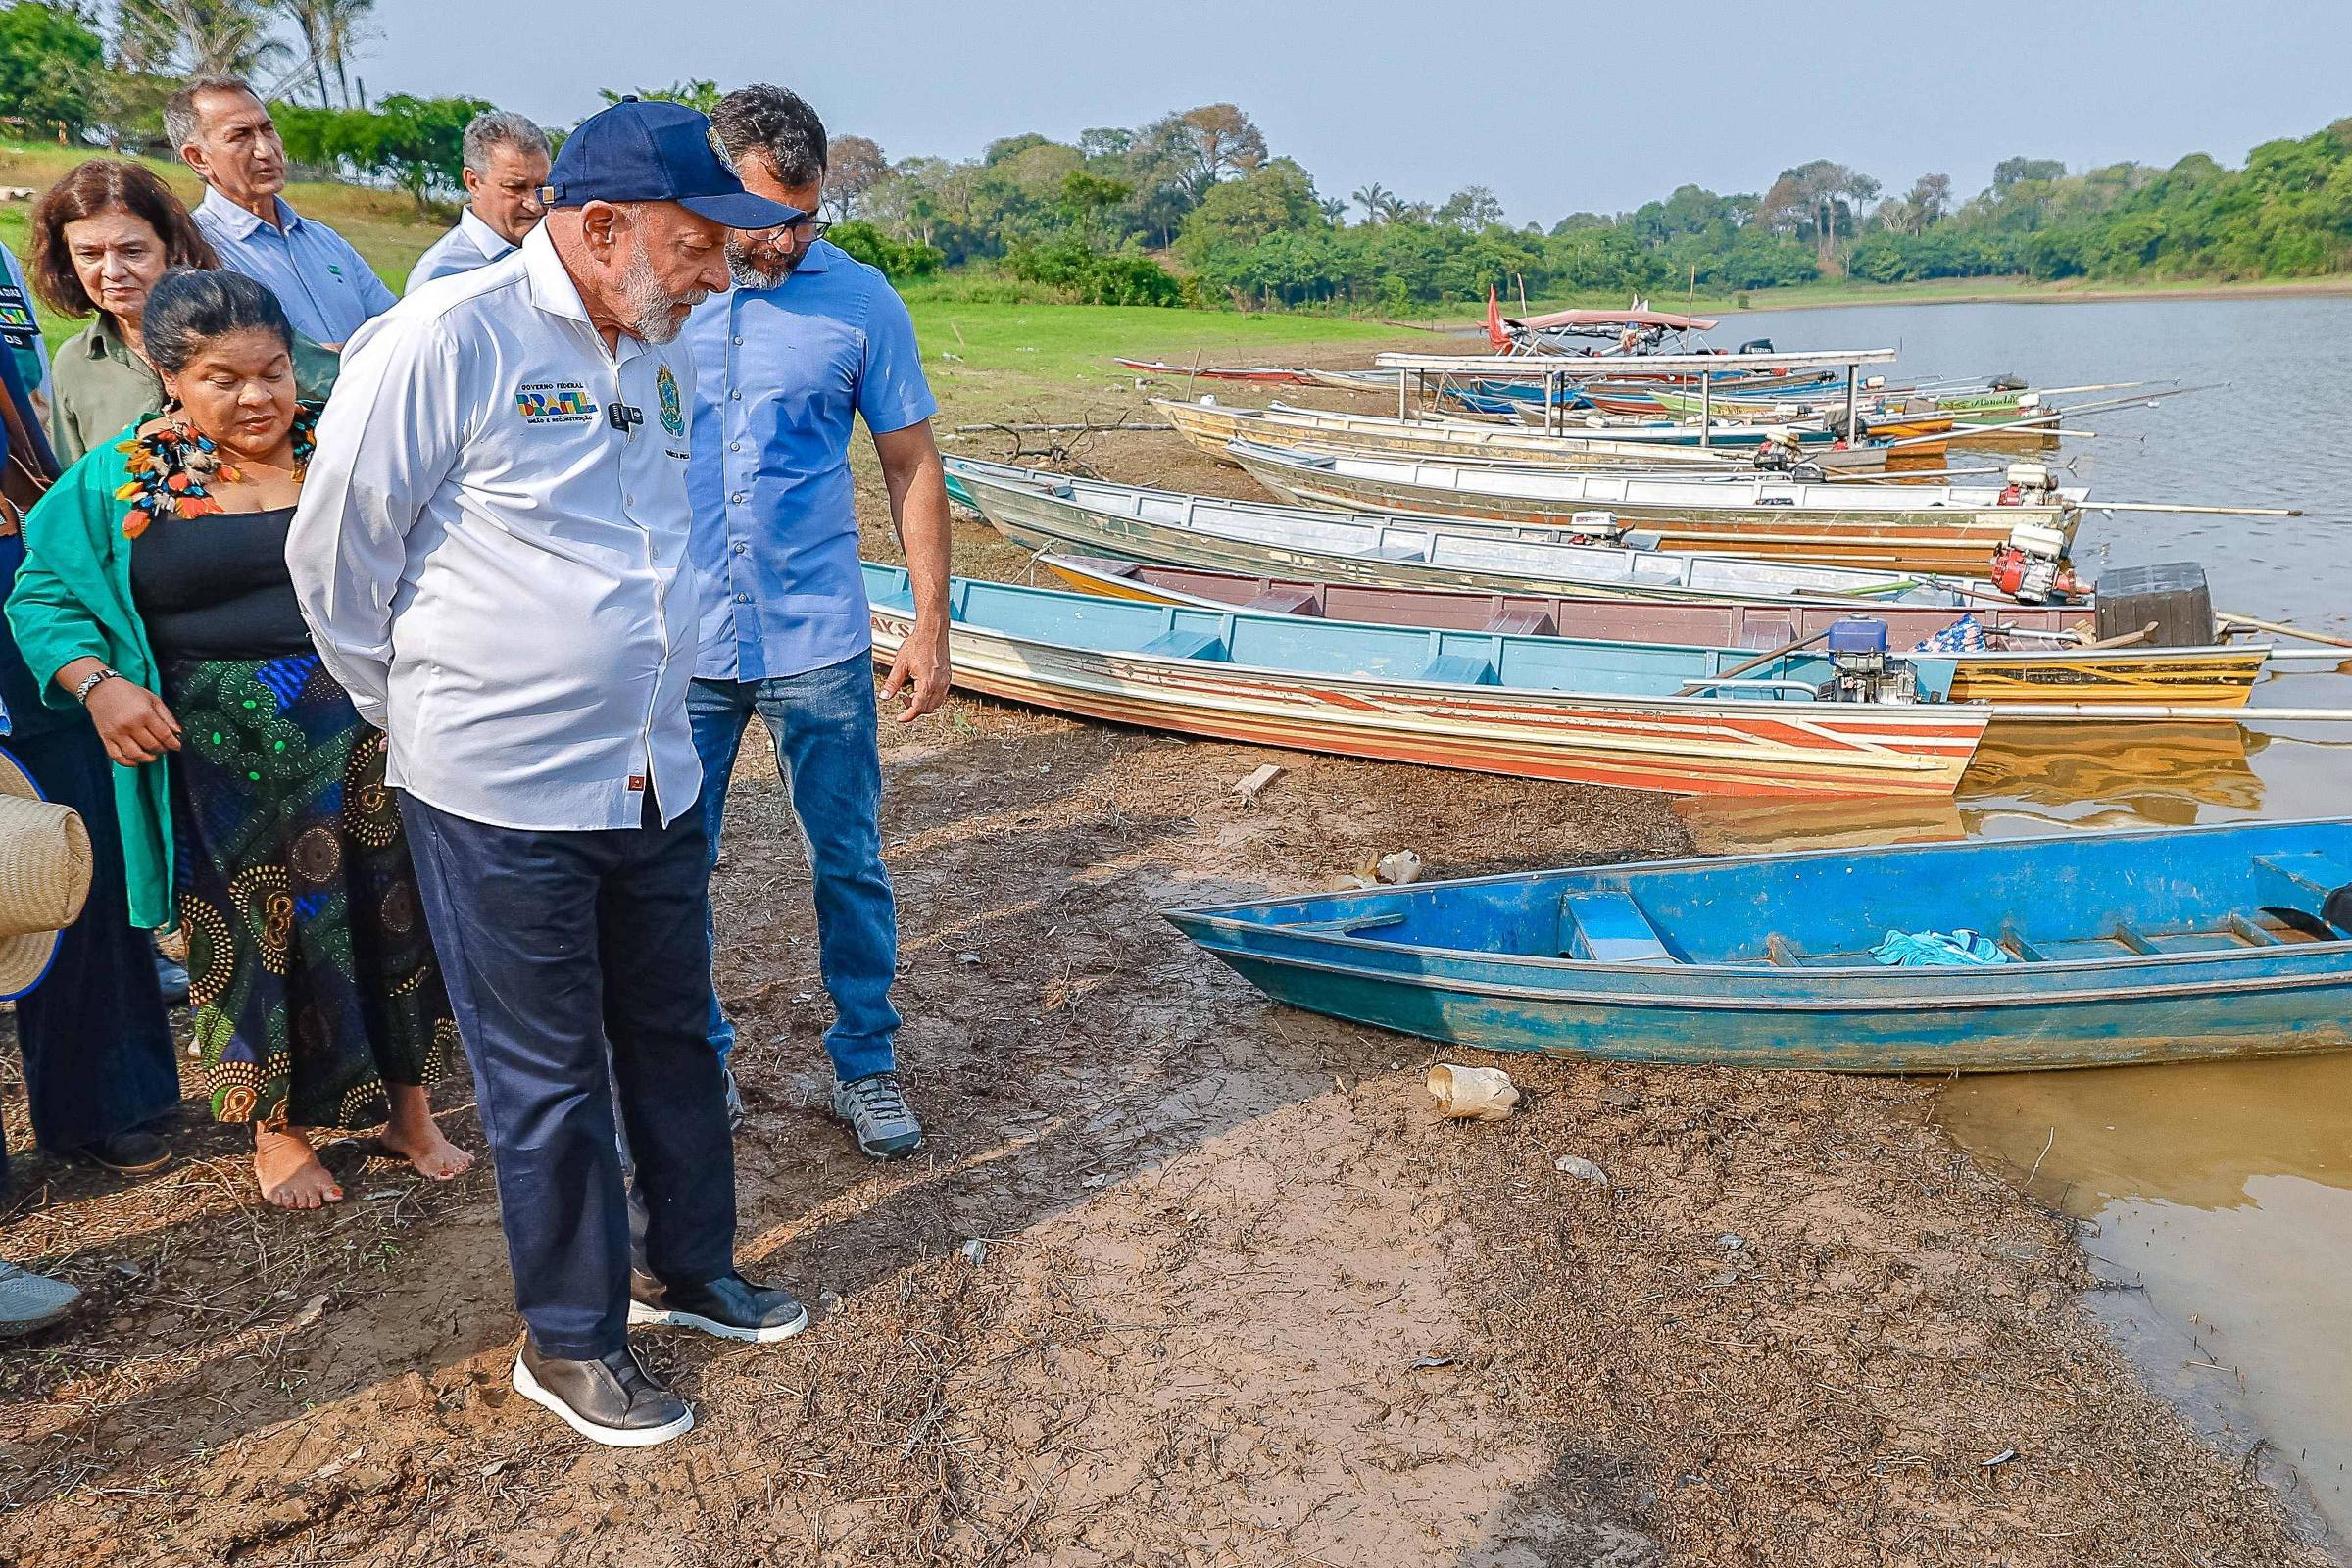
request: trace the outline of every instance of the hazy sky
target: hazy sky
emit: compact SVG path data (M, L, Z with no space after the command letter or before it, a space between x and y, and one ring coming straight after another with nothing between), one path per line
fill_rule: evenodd
M723 0L572 0L552 7L465 0L378 0L380 32L362 71L370 93L471 94L566 125L598 106L596 91L709 76L726 87L765 78L796 88L814 104L833 132L872 135L890 155L973 156L991 138L1030 130L1068 140L1088 125L1137 125L1167 110L1230 99L1253 115L1275 152L1298 159L1331 196L1377 179L1410 199L1437 201L1464 183L1492 186L1515 222L1628 209L1692 181L1721 192L1762 190L1781 169L1820 156L1848 163L1898 190L1923 171L1948 172L1962 196L1983 188L1996 160L2018 152L2082 166L2131 159L2162 165L2200 149L2234 165L2259 140L2308 133L2352 113L2352 0L1970 0L1944 6L1697 1L1626 5L1284 0L840 0L808 6Z

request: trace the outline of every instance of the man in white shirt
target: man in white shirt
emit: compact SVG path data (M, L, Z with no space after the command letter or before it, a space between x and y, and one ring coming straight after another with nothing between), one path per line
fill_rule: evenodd
M339 349L360 325L395 303L393 294L356 250L328 226L301 218L279 195L286 183L285 147L265 104L242 78L215 76L190 81L168 100L162 117L169 141L209 189L191 216L226 269L254 277L276 294L295 331L329 349Z
M697 652L697 595L679 577L692 522L686 481L693 363L669 345L695 303L727 286L727 231L797 221L800 211L748 194L711 146L706 118L679 105L623 100L575 130L550 173L551 213L514 254L406 301L356 335L324 416L288 544L288 567L320 655L366 717L383 727L426 910L476 1081L526 1337L514 1371L516 1390L599 1444L649 1446L691 1429L692 1411L634 1359L627 1323L672 1324L762 1344L799 1332L808 1316L788 1293L751 1285L735 1270L733 1164L719 1065L704 1036L710 999L704 833L685 698ZM632 1278L616 1103L647 1205L646 1274Z
M469 198L455 226L424 252L407 277L406 292L413 292L423 282L475 269L514 251L545 213L539 194L549 175L551 159L546 133L522 115L505 111L486 111L470 120L464 133L462 176Z

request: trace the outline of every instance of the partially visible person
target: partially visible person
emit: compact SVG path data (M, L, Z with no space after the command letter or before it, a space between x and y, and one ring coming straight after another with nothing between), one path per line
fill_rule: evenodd
M363 721L311 644L284 562L286 532L310 459L315 410L297 404L285 314L266 287L233 271L168 271L150 293L143 320L145 348L165 381L166 411L95 449L28 514L25 563L6 610L30 669L47 677L52 705L85 708L113 762L132 924L154 929L176 921L187 933L196 1047L216 1116L254 1127L256 1175L266 1199L280 1207L315 1208L344 1196L312 1148L308 1129L384 1127L377 1144L434 1179L452 1179L470 1162L434 1125L424 1085L457 1039L419 901L397 803L383 783L384 736Z
M25 270L12 250L0 246L0 344L14 360L28 403L42 423L47 420L51 392L48 357Z
M15 1004L33 1143L43 1150L86 1158L123 1174L143 1174L168 1164L172 1151L149 1126L178 1103L180 1092L172 1034L147 939L131 922L107 756L85 712L49 706L6 626L0 626L0 701L10 717L7 747L48 799L73 808L83 817L93 853L91 883L80 916L62 936L46 983ZM40 432L29 390L14 354L0 357L0 600L11 596L24 556L23 521L56 477L59 468Z
M677 104L622 100L575 129L550 172L550 213L514 255L416 293L359 335L319 430L318 458L287 547L298 594L329 665L391 738L393 770L474 1075L525 1336L512 1373L515 1390L599 1445L647 1447L692 1429L692 1409L634 1357L628 1324L678 1325L736 1341L770 1343L801 1331L808 1317L790 1293L747 1282L735 1262L735 1172L719 1065L704 1040L710 991L700 777L685 709L697 615L683 571L692 517L685 487L694 366L671 344L694 303L727 286L727 229L784 224L800 212L748 194L711 145L708 119ZM647 1275L632 1277L621 1127L647 1205Z
M47 429L59 463L70 466L100 441L120 436L126 426L163 407L163 384L144 350L142 323L149 292L169 268L218 269L219 259L183 205L151 171L128 161L93 159L74 169L41 196L29 219L32 288L53 311L70 318L92 318L89 325L59 348ZM293 356L297 396L304 401L322 402L333 384L339 359L298 333Z
M405 291L414 292L422 282L470 270L513 252L545 214L539 195L551 170L551 156L546 134L528 119L509 111L487 111L473 118L464 131L462 176L469 198L455 226L424 252L407 277Z
M225 268L260 280L276 295L292 328L326 349L338 349L361 324L393 305L395 296L352 246L326 225L300 217L279 195L286 183L286 150L266 106L246 81L234 76L205 76L189 82L171 97L162 115L168 141L209 189L192 216Z
M929 421L935 411L908 312L882 274L822 239L824 224L808 221L729 241L734 290L700 307L685 330L699 381L688 484L695 511L693 553L705 605L690 710L705 780L701 804L714 867L730 778L743 734L755 714L769 732L810 859L822 979L836 1013L823 1041L836 1076L831 1106L866 1155L887 1160L915 1152L923 1131L902 1089L894 1044L900 1020L889 997L899 960L894 894L881 855L878 715L849 448L858 418L863 418L876 451L910 577L917 619L883 682L882 700L903 696L902 723L935 710L948 696L950 531L944 470ZM712 116L716 135L752 192L812 214L821 200L828 138L814 111L791 91L759 84L726 95ZM734 1046L735 1029L713 1000L709 1039L723 1061Z

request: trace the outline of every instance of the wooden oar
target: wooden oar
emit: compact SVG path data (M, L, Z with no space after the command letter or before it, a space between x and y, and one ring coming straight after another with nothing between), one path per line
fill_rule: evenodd
M1673 695L1679 696L1688 695L1694 691L1720 685L1752 670L1827 638L1832 628L1826 626L1818 632L1769 651L1709 678L1687 682Z
M2352 640L2315 632L2235 612L2219 612L2216 618L2228 625L2240 626L2305 641L2313 642L2340 648L2352 649Z

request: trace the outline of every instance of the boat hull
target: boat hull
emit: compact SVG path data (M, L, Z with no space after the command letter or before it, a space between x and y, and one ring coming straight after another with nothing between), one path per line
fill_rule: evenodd
M1279 1001L1456 1045L1642 1061L1904 1073L2055 1068L2310 1053L2352 1047L2352 947L2336 907L2352 878L2352 820L2210 825L1853 850L1814 850L1575 868L1351 892L1310 893L1167 912L1184 934ZM1966 929L1997 941L2006 962L1907 966L1872 961L1883 932Z
M2078 514L2047 507L1920 509L1908 512L1796 506L1709 508L1603 498L1601 485L1586 486L1596 493L1574 499L1556 499L1462 486L1379 478L1295 462L1238 444L1234 460L1271 494L1295 504L1363 512L1407 513L1490 522L1573 529L1578 512L1601 511L1613 515L1619 527L1654 539L1657 548L1672 552L1963 576L1982 573L2020 522L2041 523L2071 537Z
M950 628L954 682L961 688L1041 708L1179 733L1300 750L1505 775L1698 795L1951 795L1985 728L1984 716L1945 704L1879 706L1624 698L1442 686L1421 682L1258 669L1052 645L956 621ZM877 601L871 611L875 661L886 663L912 631L912 614Z
M1779 608L1726 602L1678 604L1583 597L1354 588L1347 585L1048 555L1040 564L1082 591L1148 602L1226 609L1276 603L1287 612L1377 624L1477 629L1510 615L1564 636L1766 649L1817 633L1856 611L1846 608ZM2095 649L2055 646L2047 649L1944 653L1956 668L1950 698L1958 702L2244 707L2268 660L2267 648ZM1886 622L1894 648L1910 648L1954 621L1953 610L1874 607L1861 612ZM2090 610L2020 610L1984 616L2052 633L2094 625Z
M1428 519L1429 526L1373 527L1360 514L1344 516L1380 540L1380 548L1325 548L1234 527L1212 530L1084 506L1029 484L996 484L968 478L962 484L988 522L1010 541L1031 552L1071 549L1143 561L1386 587L1464 589L1649 599L1733 598L1768 603L1803 602L1861 608L1883 601L1949 607L2000 600L1988 584L1918 584L1905 577L1768 570L1723 558L1681 558L1657 552L1568 545L1556 529L1515 530L1469 522L1450 535L1443 519Z
M2352 958L2315 956L2303 976L2253 973L2254 958L2236 976L2214 974L2199 988L2172 986L2139 991L2101 986L2056 998L1978 993L1941 1000L1894 985L1886 1000L1791 1001L1719 969L1688 971L1681 985L1600 982L1566 991L1449 974L1445 967L1365 971L1331 965L1302 954L1266 951L1172 916L1201 946L1275 1000L1312 1011L1465 1047L1629 1061L1900 1074L2034 1070L2305 1054L2352 1048L2344 1004Z
M1411 453L1433 457L1478 455L1569 467L1596 467L1669 465L1681 467L1733 469L1738 465L1730 455L1654 444L1546 436L1526 428L1473 426L1427 421L1406 422L1364 416L1250 410L1157 399L1153 404L1191 445L1221 463L1232 464L1227 444L1239 439L1276 446L1325 446L1383 453Z

